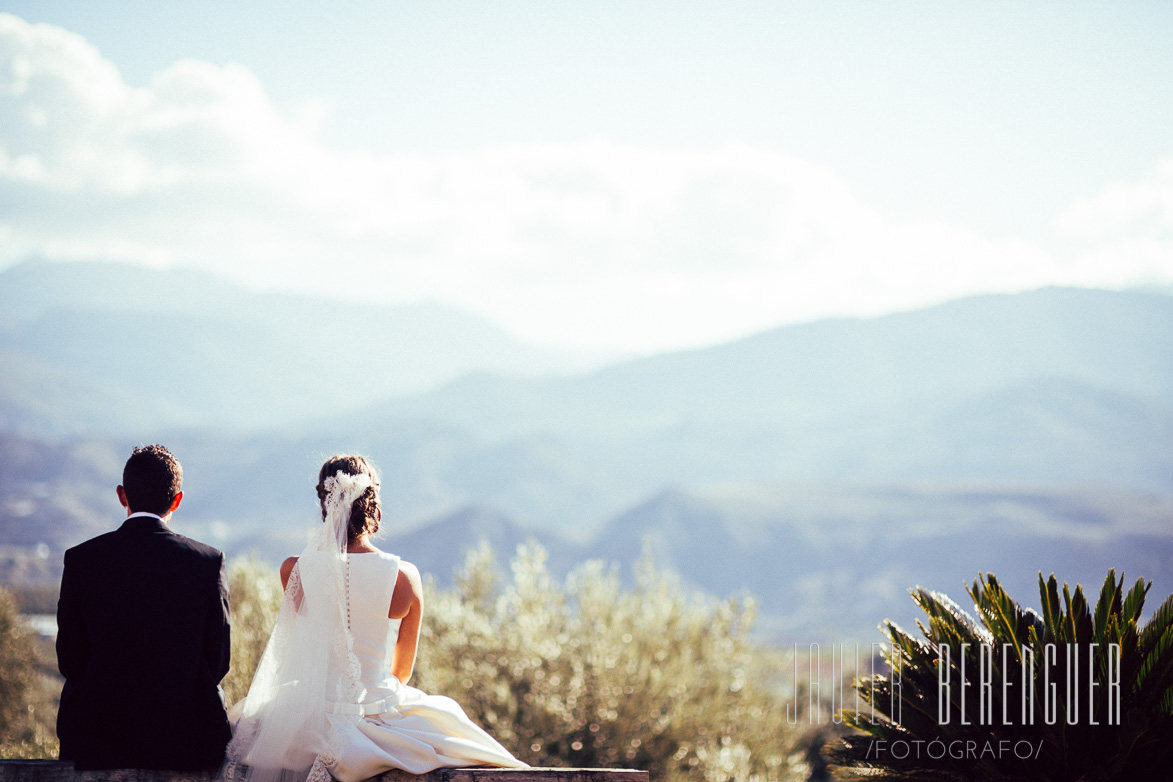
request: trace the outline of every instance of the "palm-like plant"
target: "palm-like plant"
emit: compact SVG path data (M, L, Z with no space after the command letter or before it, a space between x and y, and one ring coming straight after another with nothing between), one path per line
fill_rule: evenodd
M1127 592L1110 570L1093 611L1078 584L1072 593L1064 583L1061 593L1054 575L1045 581L1039 573L1042 614L1018 605L990 573L967 589L979 619L972 618L945 595L918 588L911 593L929 621L917 623L926 640L917 639L891 622L885 622L889 673L855 681L856 687L871 710L844 712L844 722L859 731L830 745L826 751L840 778L962 780L1002 779L1064 781L1173 779L1173 596L1169 597L1142 628L1140 620L1150 583L1139 579Z

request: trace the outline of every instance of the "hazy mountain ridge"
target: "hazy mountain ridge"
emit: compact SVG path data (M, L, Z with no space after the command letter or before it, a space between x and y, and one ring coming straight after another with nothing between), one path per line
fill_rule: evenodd
M121 427L139 421L144 431L190 426L243 428L300 427L306 418L322 418L382 399L430 388L479 369L526 375L577 370L591 366L598 358L526 346L484 321L441 305L416 304L392 307L250 291L214 277L185 270L158 271L117 265L28 262L0 272L0 359L8 382L0 388L0 416L28 434L122 434ZM86 402L62 400L63 415L45 430L28 400L9 387L42 387L51 384L55 370L68 371L85 392L98 388L117 398L137 399L138 415L85 416Z
M1037 603L1037 572L1096 587L1109 569L1154 580L1156 594L1163 596L1173 590L1173 498L1073 487L955 484L862 485L842 484L753 484L667 492L613 520L590 553L605 559L630 563L646 545L659 563L683 574L691 585L719 595L744 590L757 596L763 615L762 631L779 638L827 639L838 634L873 637L875 624L887 616L909 626L918 615L906 591L916 584L947 592L964 605L962 585L975 579L980 571L997 573L1013 595L1030 604Z
M51 363L0 347L0 431L17 432L43 437L68 439L78 433L100 429L115 431L145 430L160 421L180 421L184 414L171 400L146 398L141 390L128 388L124 384Z
M468 377L430 393L379 405L370 412L390 420L423 418L499 436L538 432L628 436L631 431L694 423L804 426L910 406L940 405L1041 379L1067 380L1156 401L1167 399L1173 388L1173 298L1152 293L1050 288L1021 294L976 296L926 309L869 319L838 319L785 327L719 346L638 359L607 367L587 376L526 381L486 377Z
M379 543L411 560L445 586L469 549L486 539L503 567L520 543L535 538L549 550L551 569L560 576L590 557L623 564L625 577L646 549L660 566L680 573L688 586L713 594L753 593L761 610L760 632L782 641L869 639L883 617L908 624L917 616L906 590L917 584L962 597L961 585L983 571L996 572L1014 595L1033 604L1037 571L1088 585L1098 583L1109 568L1154 580L1156 595L1173 589L1173 496L1090 486L993 482L742 482L660 491L616 514L588 540L575 542L484 505L464 506L437 514L422 525L405 526L396 518L395 473L385 472L387 513ZM234 557L254 552L273 565L301 548L317 513L312 486L317 460L304 443L252 441L224 446L186 442L175 445L186 466L185 502L173 523L176 531L217 544ZM122 514L112 493L127 444L89 441L54 447L4 435L0 491L0 569L5 580L38 580L59 575L62 549L117 526ZM36 551L39 542L49 545L46 558Z
M918 582L960 597L960 582L992 569L1022 598L1032 599L1036 570L1097 583L1111 566L1154 579L1162 596L1173 583L1173 297L1160 293L1049 289L1011 296L984 296L875 319L835 320L782 328L725 345L633 360L579 376L524 377L477 370L470 353L502 372L527 360L527 349L472 327L448 341L437 310L402 311L278 296L264 298L196 275L144 272L171 296L184 287L192 294L166 313L116 294L139 271L85 269L86 278L30 293L46 271L25 265L0 274L0 564L7 577L52 578L63 547L115 526L121 514L113 494L126 453L135 442L165 441L186 465L185 498L175 528L238 555L253 551L273 562L298 550L317 515L312 485L322 458L337 451L363 451L382 467L386 544L444 579L482 535L505 557L531 534L549 546L555 570L596 555L629 565L647 543L658 560L698 588L721 594L747 589L761 597L764 629L772 635L814 637L837 630L866 636L883 616L915 616L904 590ZM378 373L437 378L464 368L435 390L395 398Z

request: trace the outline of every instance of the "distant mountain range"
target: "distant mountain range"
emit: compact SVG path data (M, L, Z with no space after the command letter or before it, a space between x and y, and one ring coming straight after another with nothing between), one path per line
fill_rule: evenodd
M185 502L176 527L237 554L253 550L272 561L297 550L316 514L312 484L322 458L335 451L364 451L382 467L388 544L443 579L480 536L493 543L502 559L530 534L543 540L559 573L588 556L628 563L645 547L696 587L721 595L747 588L761 598L764 631L775 637L866 636L883 616L915 616L904 589L918 583L961 597L960 583L994 569L1019 597L1032 601L1037 570L1093 585L1112 567L1154 579L1161 597L1173 590L1173 298L1165 292L1059 289L975 297L909 313L784 327L728 344L589 368L596 359L528 348L472 317L439 307L388 308L251 292L202 275L101 265L32 263L0 272L0 578L52 578L63 548L116 523L119 512L112 490L127 452L137 442L166 441L186 465Z
M724 345L625 362L588 375L538 381L472 376L436 392L372 409L374 415L435 420L490 434L562 433L620 436L681 426L770 426L793 428L955 406L959 402L1047 381L1103 389L1149 401L1166 403L1173 385L1173 297L1152 293L1050 288L1016 295L975 296L928 309L870 319L832 320L781 328Z
M1154 607L1173 587L1173 496L1099 487L968 482L869 483L756 481L661 491L615 515L586 540L576 540L479 505L456 508L410 526L388 517L378 543L407 557L446 586L469 548L487 541L503 568L519 544L532 538L547 547L551 569L559 577L591 557L621 563L629 580L633 563L647 552L658 566L679 573L688 587L713 595L753 594L760 608L759 633L778 642L878 640L876 625L885 617L911 627L918 614L905 591L915 584L946 592L965 605L963 586L983 572L995 572L1015 597L1037 607L1037 572L1096 589L1108 571L1154 580ZM121 515L112 492L127 445L90 441L51 447L2 435L0 449L0 582L40 583L59 576L61 551L83 539L115 527ZM215 470L210 451L180 448L188 475L185 504L172 523L177 531L216 544L235 556L254 553L273 565L302 546L315 519L311 474L316 464L297 447L265 453L239 443L219 453L228 463ZM236 513L221 503L226 484L247 482L253 494L241 495ZM287 452L284 462L269 458Z
M522 344L480 318L437 304L383 306L250 291L215 277L187 270L153 270L114 264L25 262L0 273L0 425L9 430L57 436L156 431L163 428L299 429L305 420L321 418L403 394L424 391L476 370L525 375L581 370L599 363L598 357L563 353Z
M614 519L599 537L590 556L628 563L646 546L657 562L686 575L689 583L717 595L746 590L756 596L763 614L760 630L777 640L876 640L876 624L887 617L910 629L919 614L906 591L915 584L947 593L964 607L968 604L963 587L984 572L995 572L1013 597L1038 608L1037 572L1097 590L1111 567L1133 579L1143 576L1155 582L1155 608L1173 589L1173 498L1088 488L974 483L926 484L747 484L718 486L689 492L666 492Z

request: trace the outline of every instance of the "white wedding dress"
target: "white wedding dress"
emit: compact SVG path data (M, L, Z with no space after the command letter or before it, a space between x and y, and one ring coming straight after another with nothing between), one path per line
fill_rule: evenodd
M359 721L331 718L335 728L334 759L328 770L340 782L358 782L393 768L417 774L443 767L482 765L526 767L473 721L452 698L428 694L398 681L389 670L400 622L387 617L398 571L400 558L383 552L350 554L350 624L365 693L362 702L364 716Z
M331 634L318 624L293 629L279 620L248 696L228 712L236 731L218 782L325 782L331 777L342 782L358 782L396 768L418 775L437 768L485 765L516 768L527 767L473 721L454 700L402 684L391 672L390 665L401 621L387 618L401 558L382 551L347 554L345 599L340 607L354 655L338 655L339 648L324 637ZM314 602L302 590L296 567L286 592L283 613L302 617L321 613L329 601ZM321 670L326 691L345 692L348 688L337 683L352 679L357 697L347 702L320 698L313 683L313 669ZM315 659L325 661L320 667L303 665ZM346 659L353 661L345 676L343 667ZM308 562L304 554L297 568Z
M400 566L399 557L381 552L347 553L347 534L353 501L372 485L370 474L338 474L324 480L323 517L289 575L278 618L246 698L233 709L237 722L219 778L227 782L356 782L395 768L418 774L439 768L480 765L526 767L480 727L450 698L427 694L396 679L390 668L401 622L387 618Z

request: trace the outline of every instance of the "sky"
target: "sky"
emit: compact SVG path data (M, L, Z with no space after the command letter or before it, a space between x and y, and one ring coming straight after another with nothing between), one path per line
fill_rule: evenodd
M1173 283L1173 8L1160 2L598 2L228 2L4 0L0 17L0 268L31 259L120 262L207 270L253 287L388 302L438 301L479 314L527 341L560 347L638 353L708 345L785 324L833 316L867 316L924 306L975 293L1015 291L1056 284L1114 288Z

